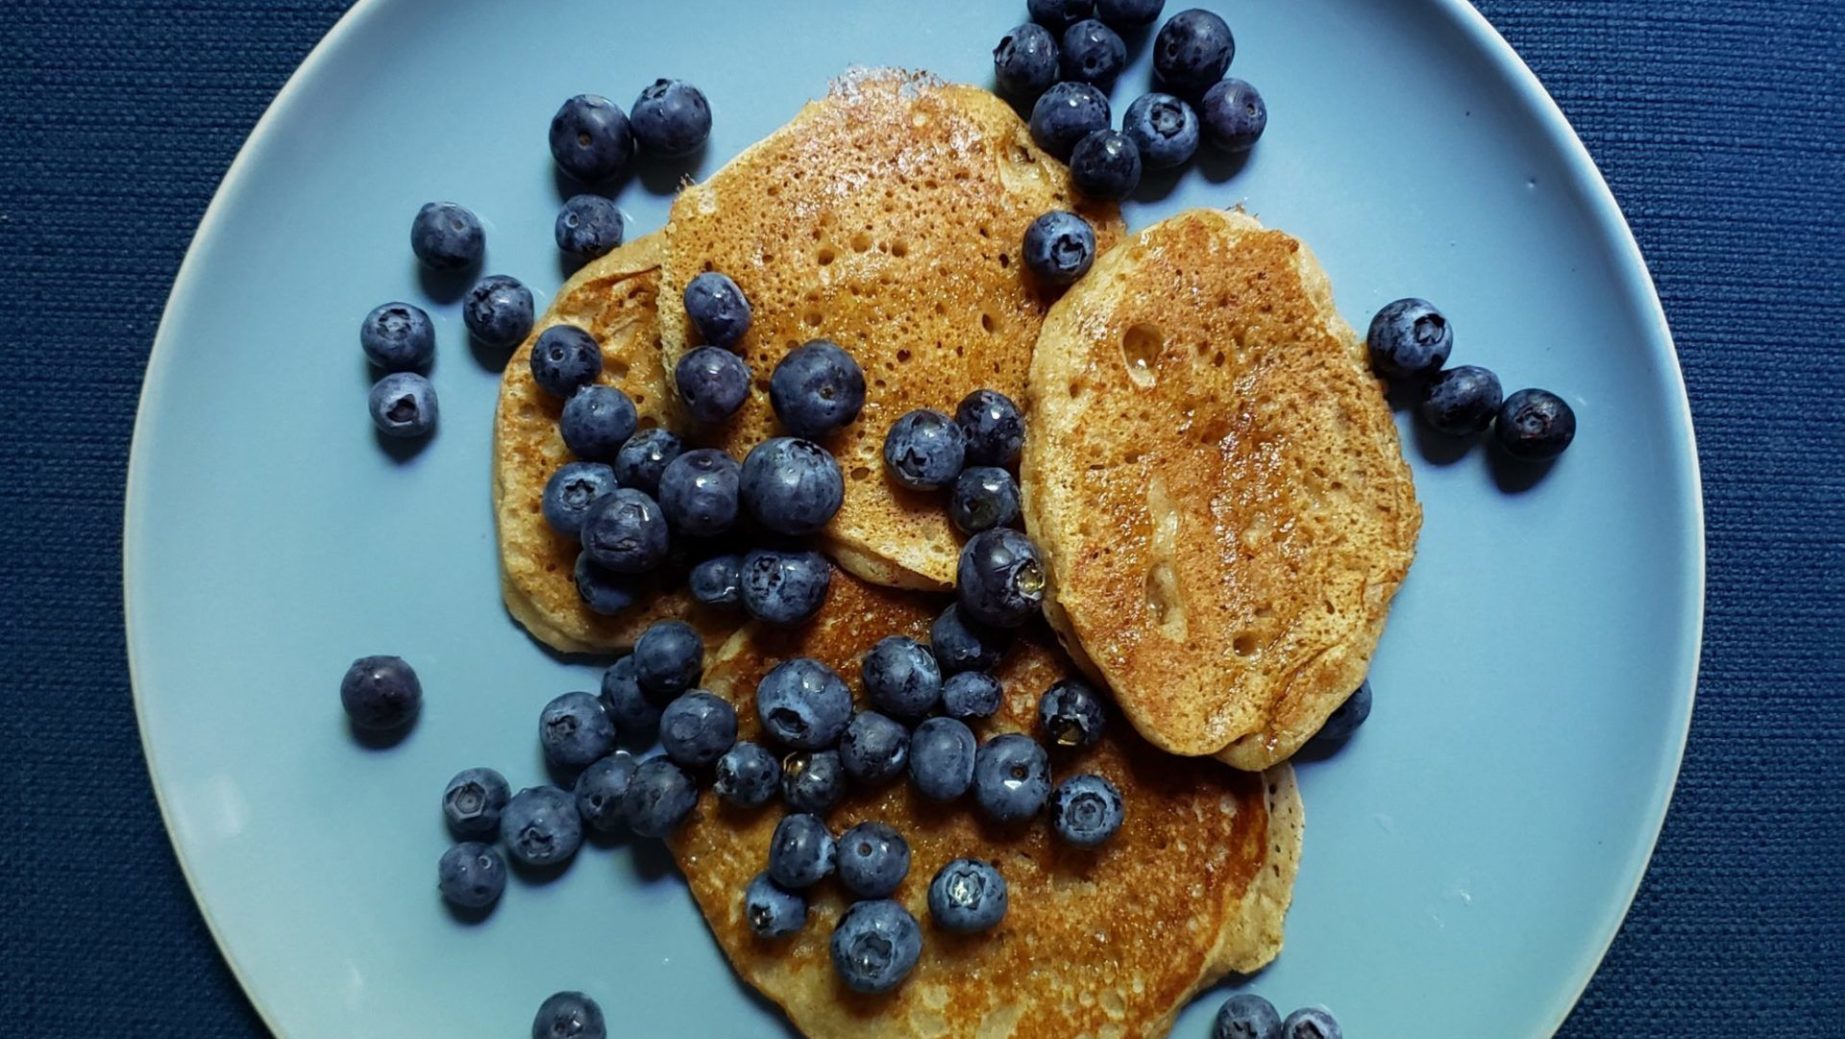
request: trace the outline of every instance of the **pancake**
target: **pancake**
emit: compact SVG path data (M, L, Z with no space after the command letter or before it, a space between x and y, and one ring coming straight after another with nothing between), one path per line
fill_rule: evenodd
M1421 515L1387 402L1367 363L1363 344L1334 308L1330 283L1305 245L1240 213L1193 210L1154 225L1100 257L1091 272L1052 309L1036 348L1022 475L1025 521L1045 553L1051 588L1047 613L1071 653L1106 684L1144 737L1173 754L1218 756L1239 769L1261 770L1292 755L1363 680L1397 588L1412 558Z

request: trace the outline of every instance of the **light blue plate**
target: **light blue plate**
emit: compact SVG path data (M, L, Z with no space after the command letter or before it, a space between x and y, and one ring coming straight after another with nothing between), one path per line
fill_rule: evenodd
M592 90L626 103L657 75L691 78L710 95L717 125L699 176L778 126L850 64L903 65L988 84L990 47L1023 13L1018 3L646 3L365 0L333 30L276 100L225 179L182 268L150 364L130 468L125 561L130 647L146 752L178 854L223 951L267 1021L286 1036L519 1035L550 991L579 987L599 997L626 1036L778 1035L778 1017L736 983L665 860L592 849L554 884L513 884L496 914L475 927L453 920L434 895L441 785L461 766L495 764L519 786L540 779L535 714L558 691L594 687L596 671L543 653L500 608L487 479L496 374L469 350L455 304L430 302L406 244L416 206L437 197L470 204L488 227L488 270L520 275L545 303L564 273L550 237L560 191L545 144L548 118L564 96ZM1272 128L1243 170L1193 170L1164 196L1128 207L1136 227L1183 207L1238 204L1314 245L1355 325L1388 299L1417 293L1442 303L1459 329L1456 358L1568 396L1582 433L1555 469L1532 486L1504 478L1483 450L1437 462L1406 414L1400 416L1426 514L1419 554L1375 663L1375 716L1341 755L1300 768L1310 826L1284 955L1255 984L1279 1004L1330 1003L1354 1036L1545 1036L1560 1023L1604 952L1640 880L1672 788L1691 709L1703 593L1699 486L1685 394L1663 317L1634 242L1592 163L1543 89L1483 19L1461 1L1299 0L1227 9L1240 44L1234 70L1266 92ZM355 330L370 306L395 298L424 302L438 321L441 430L420 454L394 459L373 439ZM337 679L354 656L402 653L423 675L427 708L413 736L389 752L355 746L336 703ZM671 172L621 192L633 236L662 224ZM1176 1035L1206 1036L1212 997L1185 1014ZM1114 90L1118 111L1148 82L1141 59Z

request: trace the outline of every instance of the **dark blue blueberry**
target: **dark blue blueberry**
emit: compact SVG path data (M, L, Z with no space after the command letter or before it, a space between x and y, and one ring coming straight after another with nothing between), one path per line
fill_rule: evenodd
M841 763L848 777L857 783L868 785L887 782L903 771L908 761L910 733L902 724L876 711L863 710L855 713L840 738L838 747Z
M500 836L513 860L529 866L548 866L566 861L578 851L582 840L582 825L573 796L558 787L546 785L526 788L513 796L502 813Z
M705 690L691 690L677 698L664 709L660 724L660 742L668 757L683 768L696 769L712 764L735 744L737 735L737 714L732 704Z
M621 658L604 670L602 678L600 697L605 710L615 725L619 740L631 745L642 746L652 742L658 731L661 708L653 702L638 681L634 658L631 654Z
M920 928L912 915L898 902L885 898L854 903L839 921L830 940L830 954L836 973L847 988L860 993L872 994L890 991L903 982L920 957L922 942Z
M426 311L409 303L393 302L380 305L368 313L361 326L360 335L361 346L371 363L387 371L405 371L425 368L433 359L435 347L434 327Z
M500 816L511 795L509 784L499 772L491 768L475 767L458 772L445 787L442 802L444 816L451 831L461 837L490 837L498 832Z
M373 386L368 397L368 406L374 424L380 433L393 438L415 438L427 435L434 429L439 415L438 400L432 384L423 375L413 372L395 372L386 375Z
M746 887L744 898L744 918L752 931L758 938L777 938L798 932L805 924L808 911L807 901L801 894L781 889L765 871L755 876Z
M1037 218L1028 228L1024 237L1024 262L1034 277L1046 285L1063 286L1073 283L1089 270L1095 258L1096 245L1093 227L1081 217L1068 211L1050 211Z
M1041 811L1050 793L1050 773L1048 755L1042 746L1028 736L1016 732L994 736L979 747L976 757L973 791L976 804L989 819L1001 823L1015 823L1033 818Z
M743 605L750 615L771 624L787 626L801 623L812 617L824 603L831 578L831 568L825 557L815 551L785 551L760 549L749 552L744 558L741 575Z
M1281 1018L1272 1003L1263 997L1253 993L1240 993L1230 997L1220 1008L1214 1020L1212 1039L1280 1039L1282 1024Z
M967 395L957 406L955 420L964 437L966 464L971 465L1009 467L1017 463L1024 440L1023 417L1016 403L1003 393L989 389L978 389Z
M699 89L681 80L658 79L642 91L630 109L633 135L646 152L665 157L683 156L696 150L706 142L712 126L711 112L706 98Z
M554 223L554 236L557 247L562 251L587 259L603 256L622 244L624 233L623 219L619 207L610 199L594 194L579 194L568 199L562 206Z
M772 408L785 429L794 436L817 440L849 424L858 416L865 400L865 381L861 366L844 350L828 340L814 340L796 348L783 357L772 372L769 391Z
M562 409L559 428L565 444L577 458L606 462L613 462L636 429L637 413L631 399L619 388L598 384L584 386L571 396Z
M420 707L422 692L419 679L409 664L397 656L377 655L358 658L351 664L341 681L340 696L343 707L353 727L370 732L388 732L403 728L416 718Z
M912 779L918 791L930 799L941 801L953 800L963 795L972 783L976 752L976 739L966 724L956 719L935 716L921 723L911 735L909 767Z
M1051 800L1051 820L1054 833L1067 843L1084 848L1093 848L1107 841L1119 830L1124 818L1124 803L1119 791L1111 781L1094 774L1082 774L1067 779L1057 786Z
M736 461L719 449L701 448L682 453L666 466L659 483L659 505L673 529L695 537L711 537L728 531L735 523L739 509L740 467Z
M939 665L929 649L913 639L900 636L888 636L878 641L862 658L861 676L867 700L879 711L898 718L920 718L932 712L941 699L942 677Z
M1326 1007L1305 1007L1291 1012L1281 1024L1280 1039L1342 1039L1342 1029Z
M550 527L558 533L575 539L579 537L583 521L591 504L617 488L615 474L609 466L593 462L569 462L562 465L547 481L541 501L541 512Z
M1325 745L1339 744L1346 740L1367 720L1372 708L1373 699L1372 688L1367 677L1327 718L1313 738L1315 742Z
M1078 21L1089 17L1093 10L1095 0L1027 0L1028 13L1033 21L1059 31Z
M949 485L962 470L965 462L965 439L958 425L946 415L933 409L917 409L903 415L892 424L884 440L883 457L891 474L900 484L915 490L938 490Z
M558 166L579 181L593 184L610 180L623 172L633 156L634 142L629 120L619 107L604 96L584 94L567 99L554 115L549 128L550 150Z
M1024 534L1009 528L996 528L976 535L963 546L957 568L957 600L964 613L975 622L993 627L1010 628L1020 626L1037 614L1043 604L1046 582L1045 572L1037 547Z
M579 552L573 571L573 578L580 598L591 611L603 615L614 615L632 607L637 602L637 590L631 578L608 570L596 562L587 551Z
M568 991L557 993L546 999L539 1009L532 1026L532 1039L606 1039L607 1032L603 1014L598 1004L581 992Z
M740 577L742 558L739 554L724 554L701 561L691 569L688 582L692 598L700 604L717 607L730 607L740 605L742 600Z
M1216 146L1230 153L1248 152L1266 129L1267 113L1265 101L1255 87L1242 79L1230 78L1214 84L1204 94L1200 108L1200 117L1206 138Z
M1114 81L1126 64L1126 48L1121 36L1099 20L1087 19L1070 25L1063 33L1060 50L1061 71L1064 79L1106 86Z
M844 486L842 472L830 452L812 441L791 437L773 437L758 444L744 459L741 477L741 497L744 505L761 526L773 532L791 536L802 536L819 532L837 512L843 502Z
M1200 142L1200 124L1195 111L1184 100L1168 94L1148 93L1135 100L1127 109L1123 118L1123 131L1137 146L1144 164L1149 169L1165 169L1182 165L1193 157Z
M797 657L778 664L759 681L756 692L756 710L765 733L778 744L795 750L821 750L834 746L851 719L852 700L850 691L841 677L825 664L811 658Z
M999 680L984 671L964 671L947 677L943 686L942 708L949 717L964 719L990 717L998 711L1003 699L1003 688Z
M540 743L547 761L555 768L575 771L613 752L616 740L616 728L596 696L586 692L568 692L553 699L542 709L539 728Z
M976 466L964 470L956 479L950 496L948 512L954 525L964 533L974 534L999 526L1015 525L1020 516L1020 498L1016 483L1007 470L992 466Z
M1009 900L1007 884L997 868L989 862L968 858L949 861L933 877L927 894L930 913L937 926L952 933L970 934L988 930L998 925L1006 914Z
M1165 0L1096 0L1096 16L1109 25L1119 27L1136 27L1150 24L1158 17Z
M752 308L741 288L729 276L713 271L706 271L693 278L684 289L683 301L688 317L700 340L707 345L728 349L735 346L747 331L752 321Z
M1367 339L1372 365L1380 374L1395 378L1412 378L1433 375L1445 364L1452 350L1454 338L1452 326L1441 312L1426 300L1405 297L1388 304L1377 312L1369 327Z
M595 563L615 573L633 575L654 570L666 559L669 543L666 517L660 506L644 493L628 488L618 488L593 501L584 516L579 535L584 549Z
M1038 723L1053 745L1065 748L1079 748L1091 746L1101 738L1105 724L1105 711L1102 699L1090 685L1077 679L1064 679L1055 683L1041 696L1038 707Z
M507 868L501 853L489 844L469 841L455 844L442 855L438 865L438 888L443 898L451 904L467 909L482 909L499 900L505 888Z
M1483 432L1491 425L1503 402L1501 386L1496 374L1480 366L1464 365L1439 371L1426 385L1420 409L1423 420L1436 431L1454 437L1474 436Z
M634 662L636 679L642 689L657 703L668 702L694 687L703 676L704 646L696 630L683 621L663 620L651 624L637 639L631 657Z
M465 269L479 263L484 251L484 232L478 218L467 208L451 202L431 202L422 206L414 218L411 233L412 251L424 265L434 270L453 271Z
M733 415L748 396L751 380L749 368L742 358L726 349L714 346L700 346L685 354L675 367L674 377L679 396L693 418L700 422L715 423L721 422Z
M843 887L858 898L885 898L895 892L908 873L911 858L909 845L899 832L883 822L866 821L847 829L837 840L837 873Z
M530 368L535 383L542 389L555 396L568 399L580 389L593 382L602 371L603 361L600 346L590 334L573 325L561 324L552 326L541 333L530 355Z
M843 798L847 780L837 751L827 750L815 752L797 751L784 758L782 766L782 786L784 799L791 810L823 815Z
M1556 457L1569 447L1576 433L1576 418L1570 405L1557 395L1541 389L1523 389L1508 396L1499 410L1495 427L1495 440L1508 456L1525 461L1545 461Z
M531 331L534 321L534 307L532 293L517 279L504 275L488 275L475 284L463 298L463 321L475 339L488 346L510 349L522 342Z
M1055 34L1037 23L1025 23L1010 30L993 49L993 57L996 81L1001 92L1020 100L1033 100L1058 80L1059 56Z
M974 620L957 604L952 604L938 616L931 628L931 648L944 674L950 675L967 670L990 670L998 665L1008 639L1006 631L991 628Z
M627 752L617 751L590 764L577 778L573 792L580 818L591 829L604 833L617 832L623 824L622 805L626 791L637 769L636 761Z
M759 807L774 799L780 790L781 766L776 757L760 745L750 741L739 741L718 759L714 772L713 789L723 800L746 807Z
M1042 149L1061 160L1068 161L1076 144L1090 133L1110 127L1112 115L1106 95L1092 84L1065 81L1051 85L1034 103L1029 122L1032 138Z
M671 833L689 816L696 804L698 792L694 781L673 762L662 756L648 759L638 766L623 797L622 816L631 832L644 837L661 838Z
M1221 17L1209 11L1193 9L1175 14L1158 32L1153 49L1154 67L1157 80L1176 93L1195 98L1223 77L1235 56L1235 41L1230 29Z
M683 447L678 437L663 428L651 427L632 434L620 447L614 465L618 480L623 486L633 488L651 495L657 493L661 477L666 467L682 453Z
M1090 197L1117 201L1127 198L1139 185L1142 174L1142 163L1138 147L1128 135L1109 129L1101 129L1089 133L1076 144L1070 159L1071 179L1079 191Z
M785 816L776 826L769 847L767 875L778 885L787 890L803 890L817 883L833 872L836 862L836 842L822 821L817 815L797 813Z

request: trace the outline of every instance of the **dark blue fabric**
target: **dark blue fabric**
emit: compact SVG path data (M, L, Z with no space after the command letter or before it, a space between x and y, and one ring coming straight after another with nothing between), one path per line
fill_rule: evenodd
M1845 14L1837 0L1480 0L1483 7L1557 96L1613 183L1658 279L1690 383L1709 507L1709 613L1699 702L1681 784L1655 861L1626 926L1563 1036L1728 1039L1744 1033L1845 1036L1845 451L1841 451L1845 313L1845 119L1840 103ZM125 460L142 367L173 274L218 180L263 107L345 6L340 0L12 0L0 17L0 285L9 286L0 352L0 675L0 794L6 805L0 851L0 1032L34 1036L245 1036L262 1031L192 907L154 808L129 701L119 595L119 522Z

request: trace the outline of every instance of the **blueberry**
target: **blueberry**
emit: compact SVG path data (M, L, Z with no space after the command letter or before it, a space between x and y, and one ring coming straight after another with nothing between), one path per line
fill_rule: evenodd
M627 752L618 751L589 764L577 778L573 791L580 818L590 829L605 833L617 832L623 823L622 807L625 794L637 769L634 759Z
M659 480L659 504L673 529L695 537L711 537L728 531L735 523L739 509L740 467L736 461L719 449L701 448L682 453L667 465Z
M965 723L952 718L936 717L922 722L911 735L909 764L912 779L918 791L930 799L941 801L953 800L965 793L972 781L976 752L975 736Z
M1037 280L1051 286L1066 286L1076 281L1090 269L1095 257L1096 244L1093 229L1082 217L1067 211L1050 211L1037 218L1028 228L1024 237L1024 263Z
M1253 993L1240 993L1230 997L1220 1008L1214 1019L1212 1039L1280 1039L1282 1021L1271 1001Z
M852 711L851 693L842 678L829 667L812 658L796 657L778 664L761 679L756 689L756 710L765 733L778 744L795 750L822 750L833 746L847 727Z
M1076 144L1089 133L1110 127L1112 115L1106 95L1092 84L1064 81L1051 86L1035 101L1030 117L1029 126L1032 138L1044 150L1060 160L1068 161Z
M587 692L569 692L552 699L541 712L539 734L545 758L553 767L576 771L612 752L616 741L616 729L597 697Z
M610 180L623 172L633 156L634 142L629 120L619 107L603 96L584 94L569 98L556 112L549 126L549 143L552 156L559 167L579 181L592 184Z
M1200 142L1200 125L1196 113L1184 100L1168 94L1148 93L1135 100L1127 109L1123 118L1123 132L1136 144L1146 168L1165 169L1181 165L1193 157Z
M798 812L823 814L844 798L846 779L837 751L828 750L815 752L798 751L784 758L782 769L782 786L784 799L790 808Z
M1412 378L1433 375L1445 364L1452 350L1454 337L1452 326L1441 312L1424 299L1406 298L1391 302L1378 311L1370 324L1367 339L1372 365L1382 375L1397 378Z
M838 748L842 767L850 779L861 784L869 785L887 782L904 770L908 760L910 733L901 723L875 711L863 710L855 713L839 739Z
M1008 733L993 737L981 745L976 755L973 789L976 804L989 819L1001 823L1016 823L1033 818L1041 811L1050 793L1050 773L1048 755L1036 741L1020 733Z
M867 699L878 710L897 718L920 718L932 712L940 700L942 681L939 665L928 648L908 637L889 636L877 642L862 658L861 676Z
M1060 50L1061 69L1064 79L1102 85L1112 83L1126 65L1126 47L1121 37L1101 21L1087 19L1073 24L1063 32Z
M1109 25L1120 27L1136 27L1150 24L1158 17L1165 0L1096 0L1096 16Z
M903 486L916 490L937 490L949 485L962 470L965 459L965 438L958 425L946 415L933 409L917 409L904 414L889 427L883 446L884 461L892 476Z
M1265 101L1255 87L1242 79L1230 78L1216 83L1206 91L1201 102L1200 116L1206 138L1219 148L1234 154L1249 151L1266 129L1267 112Z
M921 931L913 916L898 902L886 899L856 902L845 913L837 925L830 940L830 954L836 972L845 986L856 992L871 994L886 992L898 986L914 967L921 954Z
M818 552L757 549L745 555L741 572L742 597L744 606L751 616L771 624L787 626L801 623L812 617L824 603L831 578L831 569L825 557Z
M693 690L678 697L664 709L660 725L660 742L668 757L683 768L696 769L712 764L735 744L737 735L737 716L733 705L706 690Z
M525 865L541 867L561 863L572 857L580 847L582 836L581 820L573 796L557 787L548 785L525 788L510 799L501 816L500 836L514 860Z
M979 389L967 395L957 406L955 420L963 435L965 446L965 460L968 465L1009 467L1017 463L1024 439L1023 417L1017 404L1004 394L990 389Z
M796 348L783 357L772 372L769 392L772 408L786 430L799 438L818 439L849 424L858 416L865 399L865 381L860 365L844 350L828 340L814 340Z
M468 841L456 844L443 853L438 863L438 887L442 897L451 904L466 909L482 909L496 902L504 891L507 868L502 855L490 844Z
M510 349L522 342L531 331L534 321L534 307L532 293L517 279L504 275L488 275L475 284L466 294L463 301L464 323L474 338L487 346Z
M776 757L760 745L750 741L738 741L718 759L714 772L713 789L723 800L745 807L761 807L774 798L780 790L781 765Z
M362 731L389 732L406 727L419 713L422 692L419 679L409 664L398 656L378 655L362 657L352 663L341 680L340 695L342 705L352 725Z
M1006 882L996 867L989 862L968 858L949 861L932 878L928 892L928 903L931 916L939 927L953 933L969 934L991 929L1003 920L1008 908L1008 891Z
M1142 174L1142 162L1138 147L1128 135L1109 129L1099 129L1089 133L1075 145L1069 162L1072 181L1080 192L1093 198L1117 201L1127 198L1139 185Z
M697 603L714 607L733 607L741 604L740 573L742 558L739 554L724 554L701 561L691 569L688 582L691 595Z
M1015 27L1004 35L992 52L996 82L1001 92L1022 100L1033 100L1058 80L1059 54L1055 36L1046 28L1035 23L1026 23Z
M1043 602L1046 583L1045 572L1036 545L1022 533L1008 528L996 528L976 535L963 546L957 568L957 600L965 614L978 623L1001 628L1018 627L1037 614Z
M1028 13L1032 20L1055 30L1061 30L1091 15L1095 0L1027 0Z
M433 359L435 344L433 325L426 311L409 303L393 302L380 305L368 313L361 325L360 340L362 349L372 364L387 371L405 371L425 368Z
M619 739L633 745L644 745L651 742L657 733L661 710L641 687L637 677L634 656L630 654L621 658L604 670L601 682L600 700L615 726Z
M1426 385L1420 408L1421 417L1433 429L1448 436L1461 437L1479 435L1491 425L1503 402L1500 382L1494 373L1484 367L1464 365L1439 371Z
M1007 470L991 466L976 466L964 470L956 479L950 496L948 512L954 525L964 533L973 534L1000 526L1016 525L1020 514L1020 500L1017 485Z
M752 320L752 308L741 288L729 276L713 271L706 271L694 277L687 285L683 293L683 303L690 321L702 343L727 349L734 347L748 330Z
M943 712L950 717L963 719L992 717L998 710L1003 700L1003 687L995 677L983 671L964 671L950 676L944 683L942 701Z
M665 837L683 822L696 805L698 790L692 779L673 762L664 757L655 757L642 762L636 769L623 798L622 815L630 830L640 836L656 838Z
M993 629L974 620L957 604L951 604L933 623L930 636L932 650L945 675L971 670L990 670L998 665L1007 641L1007 634L1002 630Z
M1543 389L1523 389L1508 396L1499 410L1495 427L1495 440L1508 456L1525 461L1545 461L1556 457L1569 447L1576 433L1576 419L1572 408L1560 397Z
M1054 833L1067 843L1084 848L1093 848L1105 842L1117 832L1123 822L1124 806L1119 790L1108 779L1092 774L1082 774L1067 779L1057 786L1051 800L1051 819Z
M610 199L594 194L581 194L570 197L561 207L554 224L554 236L557 247L564 252L588 259L603 256L622 244L624 233L623 218L617 205Z
M414 218L411 233L412 250L419 260L430 269L442 271L457 271L476 265L481 259L484 249L484 232L478 219L469 209L452 202L431 202L422 206Z
M1105 722L1105 713L1102 699L1089 684L1075 679L1064 679L1053 684L1040 698L1038 709L1038 721L1046 736L1056 747L1079 748L1091 746L1101 738Z
M746 508L761 526L773 532L796 537L816 533L836 514L843 501L844 485L839 465L827 450L812 441L791 437L773 437L752 448L742 465L741 496Z
M1328 1009L1322 1007L1306 1007L1294 1011L1282 1022L1279 1034L1280 1039L1342 1039L1342 1030Z
M457 773L445 787L442 802L444 816L451 831L460 837L482 837L497 834L501 814L510 797L510 788L504 777L494 769L476 766Z
M760 938L777 938L798 932L805 924L808 911L807 900L800 894L782 889L764 872L756 875L746 887L744 898L744 918L753 933Z
M650 625L636 641L631 658L634 662L636 679L642 689L658 703L670 701L694 687L703 676L704 646L695 629L683 621L663 620Z
M726 349L713 346L700 346L681 357L674 371L675 384L680 398L693 418L704 423L721 423L736 412L748 396L751 380L749 368L742 358Z
M680 455L683 449L679 438L665 429L655 427L641 430L631 435L620 447L614 465L618 480L623 486L633 488L651 495L657 493L661 477L668 464Z
M592 462L567 462L548 479L541 500L541 512L548 525L558 533L576 540L580 535L582 524L591 504L617 488L615 474L609 466Z
M619 388L598 384L581 387L565 404L560 417L560 433L566 445L577 458L607 462L617 459L623 446L635 432L637 416L632 400Z
M1327 718L1313 738L1315 742L1325 745L1339 744L1346 740L1367 720L1372 708L1373 696L1368 677Z
M1221 17L1209 11L1193 9L1175 14L1158 32L1154 46L1154 67L1157 79L1173 92L1195 97L1222 78L1235 56L1235 42L1230 29Z
M712 118L707 100L699 89L681 80L658 79L643 90L631 108L633 135L644 150L656 155L674 157L686 155L696 150L705 143L711 130Z
M596 562L587 551L579 552L573 571L573 579L581 601L593 612L603 615L615 615L631 607L637 602L637 591L632 578L608 570Z
M530 368L535 383L542 389L555 396L568 399L580 389L594 382L604 367L601 348L592 335L573 325L562 324L552 326L541 333L530 355Z
M812 886L833 872L836 862L836 843L821 818L812 814L797 813L785 816L776 826L769 846L767 876L778 885L787 890L802 890Z
M421 437L429 434L435 427L439 413L437 397L432 384L423 375L412 372L395 372L386 375L373 385L368 398L368 405L374 425L385 436L401 439Z
M911 858L909 845L899 832L883 822L867 821L858 824L845 831L837 840L837 873L843 887L858 898L885 898L895 892L908 873Z
M632 575L651 571L664 562L670 545L665 514L654 500L641 492L628 488L617 488L593 501L584 516L579 535L583 548L595 563L614 573Z
M539 1009L532 1026L532 1039L606 1039L607 1032L603 1014L598 1004L580 992L569 991L557 993L546 999Z

